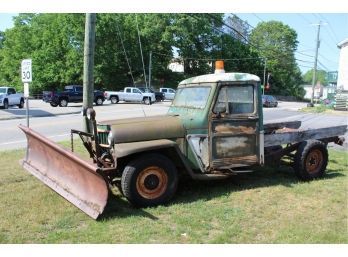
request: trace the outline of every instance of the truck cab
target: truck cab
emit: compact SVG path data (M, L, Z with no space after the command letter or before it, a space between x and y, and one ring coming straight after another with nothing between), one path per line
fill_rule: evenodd
M263 147L262 142L263 136L262 109L260 97L260 79L254 75L243 73L222 73L205 75L183 81L179 84L174 101L168 111L168 115L178 115L186 131L186 138L187 142L186 149L187 156L191 163L192 168L199 168L204 174L218 170L224 170L248 167L257 164L263 164Z

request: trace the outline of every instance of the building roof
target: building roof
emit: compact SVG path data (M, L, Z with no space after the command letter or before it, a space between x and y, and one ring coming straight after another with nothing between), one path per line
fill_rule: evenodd
M348 38L344 40L337 44L338 48L342 48L343 47L348 46Z
M259 82L260 80L261 79L257 76L252 74L244 73L220 73L216 74L210 74L193 77L180 82L179 85L182 85L196 83L208 83L225 82L236 81L241 82L245 81L245 82L250 81L254 81Z

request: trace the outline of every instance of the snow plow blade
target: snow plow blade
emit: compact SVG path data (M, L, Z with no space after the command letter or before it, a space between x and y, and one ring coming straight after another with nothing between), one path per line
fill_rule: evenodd
M95 219L103 212L107 202L108 194L108 186L102 176L97 173L97 167L90 163L82 159L72 152L63 148L47 138L27 127L19 125L19 128L26 134L28 145L26 159L21 161L22 166L30 173L74 205L91 217Z

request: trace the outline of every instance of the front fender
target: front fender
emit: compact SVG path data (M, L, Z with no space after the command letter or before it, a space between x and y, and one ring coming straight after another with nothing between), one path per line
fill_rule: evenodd
M115 144L115 153L117 158L121 158L127 156L137 153L138 153L155 150L160 149L173 147L175 148L177 147L177 143L170 140L165 139L162 139L158 140L152 140L148 141L136 142L123 143Z

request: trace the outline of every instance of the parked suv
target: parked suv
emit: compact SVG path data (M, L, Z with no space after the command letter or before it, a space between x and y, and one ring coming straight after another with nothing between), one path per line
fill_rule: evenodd
M46 102L50 103L51 106L56 107L58 106L65 107L67 106L69 102L74 102L74 103L83 101L83 86L79 85L69 85L65 87L63 92L45 91L43 91L43 101ZM94 90L94 101L96 105L102 105L105 100L104 94L102 91L98 90Z

